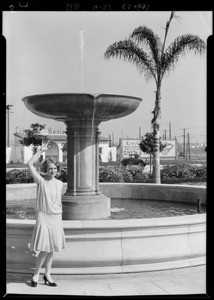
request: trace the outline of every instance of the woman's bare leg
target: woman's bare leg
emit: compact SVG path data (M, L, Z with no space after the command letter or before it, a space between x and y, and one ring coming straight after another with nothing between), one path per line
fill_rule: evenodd
M46 257L47 257L48 253L49 252L41 251L38 256L37 258L35 271L34 272L33 280L37 282L38 281L41 268L44 262Z
M47 279L51 282L53 282L53 281L50 275L51 274L51 270L53 258L54 253L52 252L51 252L46 256L45 263L45 274Z

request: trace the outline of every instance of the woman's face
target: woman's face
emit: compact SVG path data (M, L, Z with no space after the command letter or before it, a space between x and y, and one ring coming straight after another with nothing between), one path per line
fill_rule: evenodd
M52 178L56 176L55 175L57 174L57 166L53 163L49 163L47 167L47 175Z

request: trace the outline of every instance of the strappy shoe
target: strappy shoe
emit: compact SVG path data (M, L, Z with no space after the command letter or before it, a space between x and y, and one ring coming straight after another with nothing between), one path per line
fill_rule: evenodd
M54 282L50 282L47 278L45 274L43 277L45 284L45 285L48 284L50 286L55 287L58 285Z

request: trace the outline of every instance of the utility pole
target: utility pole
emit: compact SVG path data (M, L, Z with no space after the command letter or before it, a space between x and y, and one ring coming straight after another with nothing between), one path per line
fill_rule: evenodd
M112 145L114 148L114 133L112 131Z
M188 148L188 157L189 155L188 159L190 160L191 159L190 150L190 135L188 132L187 134Z
M7 133L7 146L8 148L10 143L9 142L9 114L13 112L10 112L11 107L13 107L13 105L6 105L6 109L8 122L8 126L7 130L8 128Z
M185 160L186 158L186 148L185 139L186 135L185 130L189 128L183 128L183 155Z
M185 160L186 158L186 153L185 148L186 150L185 139L185 127L183 130L183 155Z
M111 135L109 133L109 146L111 147L112 146L111 141Z
M141 127L139 125L139 137L140 141L142 136L141 135Z
M175 155L177 160L178 155L177 152L178 152L177 145L178 147L177 143L177 139L175 135L174 137L175 143Z
M169 138L171 141L171 122L169 122Z
M164 130L165 134L165 141L166 139L166 130Z

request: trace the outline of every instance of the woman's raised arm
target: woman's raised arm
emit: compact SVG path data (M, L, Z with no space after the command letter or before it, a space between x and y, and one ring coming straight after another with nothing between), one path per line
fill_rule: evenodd
M30 159L27 163L28 166L32 174L32 175L36 181L38 181L42 178L36 170L33 164L35 163L43 152L47 150L51 147L50 144L49 140L48 142L43 142L40 149L38 149L38 150Z

